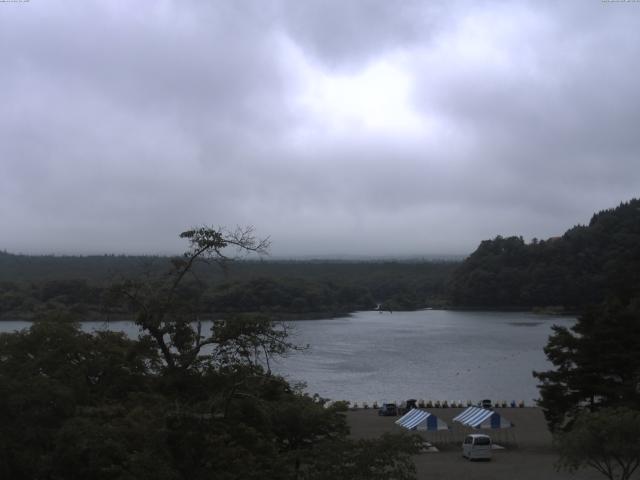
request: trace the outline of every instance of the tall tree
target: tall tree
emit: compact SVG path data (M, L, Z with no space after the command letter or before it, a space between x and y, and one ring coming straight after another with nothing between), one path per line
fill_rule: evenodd
M576 324L570 328L555 326L554 332L545 348L545 353L556 369L543 372L534 372L534 376L540 380L541 404L550 428L555 431L569 427L577 414L583 410L595 410L611 406L624 406L640 409L640 302L636 300L625 304L614 299L596 308L592 308L579 318Z
M221 228L203 226L182 232L179 237L189 240L189 247L182 256L172 260L172 267L165 275L151 276L133 281L128 281L116 287L117 292L126 297L130 302L136 314L136 322L141 328L156 344L169 370L186 370L202 359L200 355L203 348L216 342L214 335L202 332L202 324L198 316L200 290L191 287L200 283L194 268L199 263L215 263L225 270L232 258L228 252L233 251L236 256L252 253L266 254L270 243L268 238L262 239L257 238L252 227L238 228L232 231Z

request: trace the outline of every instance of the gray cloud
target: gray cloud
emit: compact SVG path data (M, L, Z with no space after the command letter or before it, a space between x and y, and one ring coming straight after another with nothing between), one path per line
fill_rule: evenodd
M640 116L637 80L640 69L640 5L591 2L421 2L417 1L299 2L274 0L269 2L160 2L150 5L121 2L89 2L5 4L0 6L0 41L6 46L0 68L0 248L24 252L175 252L182 248L176 234L193 224L254 224L259 232L272 237L276 255L331 254L417 254L470 252L480 240L499 234L544 237L559 234L574 224L587 221L595 210L611 207L638 194L640 137L636 134Z
M323 62L327 67L335 69L354 69L388 51L415 45L428 40L441 26L450 13L445 4L434 2L429 3L416 0L368 0L353 2L345 2L338 0L313 0L304 2L283 1L278 5L284 29L311 55Z

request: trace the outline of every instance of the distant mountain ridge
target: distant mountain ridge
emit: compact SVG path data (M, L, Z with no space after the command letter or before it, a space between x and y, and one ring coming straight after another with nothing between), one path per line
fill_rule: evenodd
M453 273L449 283L449 289L452 305L458 306L490 308L499 307L538 307L559 306L571 310L598 303L611 294L625 300L640 294L640 199L633 199L614 208L603 210L593 215L587 227L579 225L567 230L564 235L546 240L534 240L527 245L521 237L506 237L498 236L492 240L485 240Z

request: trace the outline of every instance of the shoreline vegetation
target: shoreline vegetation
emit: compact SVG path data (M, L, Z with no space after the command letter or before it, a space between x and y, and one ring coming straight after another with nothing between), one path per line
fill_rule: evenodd
M214 317L256 313L278 320L341 317L360 310L413 311L425 308L494 311L529 311L542 314L573 315L601 302L613 292L624 300L633 297L640 289L640 200L634 199L615 208L595 213L587 226L575 226L560 236L526 243L522 237L501 237L483 241L475 251L462 261L439 258L401 261L375 260L243 260L234 262L221 271L203 263L194 265L192 277L185 281L180 293L201 315ZM131 305L116 300L110 286L123 280L165 274L179 257L106 255L100 256L29 256L0 252L0 319L37 319L62 317L75 319L125 317L132 312Z
M431 310L452 311L503 312L524 312L542 316L565 316L574 317L580 312L555 308L529 308L507 307L503 308L469 307L462 307L450 306L448 307L427 307L410 310L395 310L401 312L427 311ZM357 310L341 312L313 312L307 313L303 316L293 313L281 313L275 316L269 316L274 321L309 321L348 318L359 311L378 311L384 314L394 314L390 311L373 309L374 310ZM136 318L132 315L117 316L107 315L101 312L89 311L80 318L73 316L60 316L61 321L100 322L134 322ZM51 320L51 317L42 318L42 316L30 315L26 312L8 312L0 316L0 322L19 321L32 322L40 320ZM229 314L221 313L219 314L202 314L199 318L203 321L212 321L229 317ZM262 312L240 312L239 315L261 315Z
M416 263L398 262L324 262L238 261L230 266L226 277L214 268L198 265L194 277L185 282L181 293L198 311L198 315L215 317L257 313L279 320L342 317L356 311L375 309L380 304L393 310L414 310L429 306L438 307L446 305L446 280L458 264L454 262L428 261ZM132 258L72 257L31 257L0 253L0 319L36 319L57 316L60 311L67 317L82 319L88 316L94 318L126 317L131 314L131 306L114 296L110 286L125 278L139 278L150 272L154 275L161 274L170 267L172 259L165 257L154 257L153 261L135 266ZM58 278L52 278L51 273L40 278L38 272L51 270L51 261L57 265ZM97 272L78 278L80 272L92 270L90 266L82 263L98 263ZM104 264L111 260L114 273L100 277L99 273L107 270Z

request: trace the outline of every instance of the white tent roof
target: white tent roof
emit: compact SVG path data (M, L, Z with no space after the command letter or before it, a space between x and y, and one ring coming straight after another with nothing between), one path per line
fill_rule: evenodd
M497 412L479 407L469 407L452 420L474 428L490 429L503 428L509 428L513 426L509 421L500 416Z
M430 431L445 430L449 428L447 424L434 415L426 411L417 409L413 409L395 422L398 425L410 430L423 430Z

